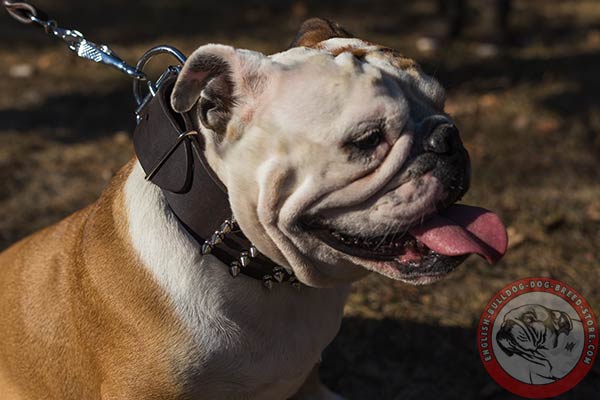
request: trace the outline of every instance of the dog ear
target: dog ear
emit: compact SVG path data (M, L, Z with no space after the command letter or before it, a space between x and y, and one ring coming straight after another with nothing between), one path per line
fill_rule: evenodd
M184 65L177 79L171 94L171 107L177 112L181 113L190 111L195 105L199 104L198 111L199 117L203 126L218 133L224 132L231 117L232 110L240 96L253 94L248 92L257 90L260 80L258 71L266 57L260 53L243 50L237 50L230 46L210 44L201 47L194 51Z
M567 313L560 311L556 310L552 310L552 318L553 324L558 334L563 333L567 335L570 333L573 328L573 324L571 318Z
M312 18L307 20L303 23L289 47L298 47L302 46L307 47L313 47L318 43L325 40L338 37L343 38L353 38L354 36L338 24L329 20L321 18Z

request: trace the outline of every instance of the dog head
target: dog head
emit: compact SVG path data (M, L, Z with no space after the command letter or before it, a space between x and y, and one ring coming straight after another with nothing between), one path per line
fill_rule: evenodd
M559 334L563 334L568 335L573 328L573 322L567 313L557 310L553 310L538 304L529 304L514 309L508 312L505 316L500 329L496 336L497 342L501 348L507 355L511 356L515 354L526 357L533 357L542 350L549 350L553 349L557 346Z
M436 80L424 74L415 62L390 49L353 38L339 26L327 20L307 20L289 50L271 56L221 45L203 45L191 55L181 71L172 94L171 105L178 112L195 111L206 142L206 156L211 166L228 188L232 209L243 231L262 253L293 271L303 283L318 287L356 280L371 270L413 283L425 283L439 278L459 264L467 253L476 252L493 258L492 250L472 249L487 243L477 243L462 226L481 224L481 217L490 221L490 215L461 215L462 223L444 223L442 217L430 218L440 210L445 210L465 193L469 185L469 159L452 119L444 112L445 91ZM498 234L498 222L479 242L491 242L490 235L501 241L504 230ZM484 231L481 227L470 230L475 233ZM421 225L426 219L430 226Z

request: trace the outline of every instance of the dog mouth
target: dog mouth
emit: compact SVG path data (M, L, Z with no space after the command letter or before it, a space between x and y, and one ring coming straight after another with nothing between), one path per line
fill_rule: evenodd
M342 253L364 260L366 266L394 279L413 280L425 277L441 277L452 270L471 254L479 254L491 264L497 262L505 253L507 246L507 236L506 229L497 215L486 209L462 204L455 204L440 212L430 215L421 222L412 225L401 231L371 236L359 234L350 234L337 230L319 222L303 222L304 228L326 245Z
M376 260L390 260L399 259L405 262L417 260L432 252L428 247L418 240L407 231L390 233L385 235L375 236L352 235L340 232L336 230L313 225L308 229L311 229L316 237L331 247L344 253L361 258Z

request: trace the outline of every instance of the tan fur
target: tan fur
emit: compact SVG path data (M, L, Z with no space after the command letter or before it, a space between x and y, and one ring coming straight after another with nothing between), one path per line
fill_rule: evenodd
M341 54L342 53L347 52L351 54L356 57L362 57L366 56L369 52L365 49L351 46L344 46L331 50L330 52L333 56L337 56Z
M380 51L388 56L394 66L402 70L411 70L419 68L417 63L412 59L403 55L399 52L393 49L385 47L380 47L379 50Z
M18 242L0 255L0 396L1 400L32 399L171 399L179 391L177 363L184 359L187 339L169 307L168 300L132 252L127 233L127 223L123 205L122 188L133 163L129 163L118 174L97 202L58 223ZM23 392L17 395L17 387Z
M301 46L308 47L315 47L318 43L331 38L338 37L351 37L353 36L338 24L330 20L319 18L311 18L303 23L292 44L291 47Z

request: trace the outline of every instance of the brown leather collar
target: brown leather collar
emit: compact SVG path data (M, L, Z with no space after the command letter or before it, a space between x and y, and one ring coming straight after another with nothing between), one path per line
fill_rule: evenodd
M138 113L138 123L133 135L134 148L139 161L146 174L147 179L161 188L169 206L181 224L199 244L199 250L204 254L211 253L230 267L230 272L234 277L241 273L253 278L262 280L264 286L270 289L274 283L288 281L295 287L299 286L297 278L258 252L234 221L226 188L210 167L204 155L204 140L199 128L193 123L195 110L182 114L176 113L171 108L169 99L176 77L171 77L161 84L156 94Z

